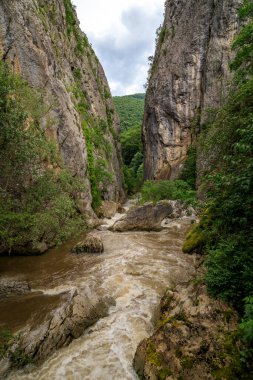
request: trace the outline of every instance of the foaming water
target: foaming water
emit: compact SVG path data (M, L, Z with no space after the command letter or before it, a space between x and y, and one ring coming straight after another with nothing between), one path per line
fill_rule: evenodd
M105 230L98 232L103 240L105 251L104 255L98 256L85 255L75 256L62 252L63 257L68 254L66 271L60 277L57 265L54 270L58 275L57 280L46 281L46 276L39 280L32 279L33 284L43 290L44 294L53 295L72 288L86 287L87 291L111 296L116 300L116 305L111 307L108 316L100 320L94 325L85 331L81 337L75 340L68 346L56 352L38 368L10 373L8 379L69 380L131 380L138 379L132 367L132 362L138 343L153 332L153 319L161 297L167 287L171 287L180 282L185 282L194 270L194 258L181 254L181 248L186 230L189 226L190 220L186 218L171 223L161 232L141 232L113 233ZM52 267L50 275L54 275Z

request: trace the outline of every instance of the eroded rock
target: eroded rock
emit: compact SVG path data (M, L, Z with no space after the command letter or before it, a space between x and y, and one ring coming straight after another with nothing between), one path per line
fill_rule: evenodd
M73 253L102 253L104 252L104 248L102 240L99 236L94 234L95 233L90 233L86 235L86 236L83 240L74 246L71 251Z
M173 179L178 178L187 155L188 147L193 144L201 127L205 123L209 108L216 108L220 106L229 86L227 85L232 75L228 65L232 58L234 53L230 46L239 27L237 11L241 0L204 0L200 2L195 0L168 0L165 4L165 18L157 42L153 65L146 95L143 128L144 156L144 179ZM198 164L198 170L205 172L207 157L203 157Z
M222 302L209 298L200 277L198 280L193 281L187 285L179 285L173 290L168 290L162 300L160 307L160 319L158 320L155 333L149 338L140 343L137 349L134 360L134 368L141 379L148 380L168 379L173 380L182 379L209 380L213 379L213 372L214 368L227 370L231 362L231 353L234 345L233 340L233 332L236 331L238 321L236 313Z
M114 303L110 298L99 298L97 295L87 296L85 289L74 290L66 294L64 303L50 315L46 321L38 327L25 333L20 342L20 348L24 354L32 358L36 361L45 359L47 357L53 352L61 347L66 346L74 339L75 339L82 335L85 329L93 324L101 318L107 316L109 307Z

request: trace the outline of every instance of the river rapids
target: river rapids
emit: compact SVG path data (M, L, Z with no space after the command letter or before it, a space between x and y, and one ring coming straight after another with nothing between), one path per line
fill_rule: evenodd
M169 221L161 232L133 232L117 233L109 231L108 227L122 215L116 214L114 218L105 222L98 232L103 241L105 252L101 255L74 255L69 253L72 241L39 257L25 257L1 258L1 276L18 276L28 280L34 293L28 297L18 297L2 305L0 321L0 328L8 324L12 329L17 330L29 325L37 323L61 301L60 295L71 289L85 288L86 293L112 297L115 301L115 305L110 307L109 314L84 331L81 337L72 341L68 346L57 351L39 366L29 366L25 369L11 372L8 377L9 380L27 379L41 380L134 380L138 378L132 366L133 357L140 341L152 334L160 300L166 289L175 287L178 283L185 283L194 272L194 257L183 254L181 250L186 231L189 227L192 218L186 217Z

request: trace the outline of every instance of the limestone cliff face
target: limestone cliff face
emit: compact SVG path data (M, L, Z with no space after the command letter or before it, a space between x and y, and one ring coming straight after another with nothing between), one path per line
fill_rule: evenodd
M165 19L157 40L157 46L150 76L146 99L143 130L143 137L145 153L145 179L173 179L177 177L187 154L188 147L193 143L204 121L205 110L218 105L225 94L230 75L228 68L228 63L231 58L231 43L238 28L237 10L240 3L240 0L167 0L165 6Z
M43 91L43 100L48 107L48 113L44 121L45 125L50 118L50 124L47 128L47 134L58 142L65 165L77 176L86 179L87 185L80 202L80 208L85 210L90 208L91 196L88 171L87 138L85 134L84 122L89 134L93 136L93 147L95 164L107 175L107 183L102 179L99 186L102 192L106 193L106 198L117 200L123 195L120 165L120 147L118 141L119 122L115 113L108 84L103 70L87 38L80 30L75 11L71 5L70 0L0 0L0 47L4 58L10 62L15 72L20 72L30 85Z

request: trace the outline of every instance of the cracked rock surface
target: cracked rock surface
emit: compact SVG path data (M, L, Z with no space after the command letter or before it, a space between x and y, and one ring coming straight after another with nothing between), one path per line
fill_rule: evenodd
M240 0L168 0L166 3L164 23L159 36L150 77L145 104L143 130L144 152L145 159L144 168L145 179L173 179L177 178L187 155L188 148L195 140L197 134L205 121L205 110L219 105L227 90L227 86L231 75L228 68L228 64L232 57L231 46L232 41L239 27L237 12Z

